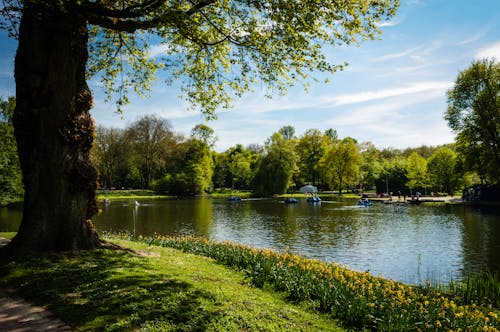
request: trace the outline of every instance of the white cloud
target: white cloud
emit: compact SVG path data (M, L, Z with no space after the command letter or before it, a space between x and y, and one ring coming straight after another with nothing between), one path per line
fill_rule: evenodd
M390 27L395 26L399 24L403 21L403 18L401 16L400 18L388 20L381 22L376 25L379 27Z
M412 48L399 52L389 54L374 58L370 61L376 62L380 62L383 61L392 60L398 58L400 58L411 55L412 54L417 50L421 48L420 46Z
M497 41L497 42L483 48L478 51L475 56L476 59L487 58L495 58L500 61L500 41Z
M422 93L426 92L431 93L443 93L452 86L452 82L444 81L437 81L435 82L418 82L410 84L406 86L378 90L347 94L324 98L323 104L327 105L328 104L336 106L359 103L378 100L393 97Z
M159 56L165 56L169 55L170 51L172 50L171 46L164 44L158 44L150 47L149 55L151 59Z
M479 40L485 35L487 31L485 30L472 36L457 43L457 45L466 45L470 44Z

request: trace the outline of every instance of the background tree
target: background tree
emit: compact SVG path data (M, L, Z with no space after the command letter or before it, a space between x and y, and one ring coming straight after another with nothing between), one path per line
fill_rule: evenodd
M198 124L192 129L191 134L191 138L193 138L201 141L212 149L218 139L215 135L215 134L214 130L208 126L203 124Z
M335 141L338 140L338 135L337 130L333 129L334 128L330 128L326 130L325 129L325 134L331 141Z
M452 89L448 90L448 107L445 117L449 125L457 135L457 150L464 155L467 165L478 173L484 183L500 184L500 64L491 58L473 62L470 67L459 74Z
M162 142L173 135L170 122L163 118L153 115L146 115L138 120L128 127L126 135L133 152L133 162L137 167L141 176L142 188L149 188L151 182L161 168L165 160L162 159Z
M296 148L297 155L300 156L299 169L300 177L306 182L316 185L320 179L320 174L318 166L320 160L323 156L328 143L328 141L321 131L317 129L308 129L299 139Z
M409 187L413 189L427 189L429 182L427 171L427 163L426 159L416 152L414 152L408 157L406 166L408 182L405 184Z
M232 184L231 188L235 188L235 184L237 184L239 188L247 188L252 177L251 163L250 162L243 153L238 153L233 155L230 162L229 167L230 171L232 175Z
M408 178L407 175L408 174L407 167L407 159L400 155L396 155L395 157L382 160L382 167L378 177L375 181L376 189L377 193L390 193L391 191L396 194L399 190L403 195L409 195L410 192L407 187Z
M214 165L210 149L204 142L196 139L191 139L178 145L178 151L180 158L175 172L165 174L159 179L153 182L152 186L155 191L162 192L166 192L173 195L189 196L207 193L212 189L212 181Z
M260 162L254 180L254 192L259 195L281 194L286 192L292 185L292 177L297 166L297 156L294 149L295 147L293 141L285 140L280 133L274 133L266 145L266 153Z
M371 142L364 142L359 145L361 157L360 170L360 189L363 190L368 189L368 190L372 189L375 185L375 181L379 176L382 170L382 166L380 152Z
M398 0L325 2L296 2L228 1L224 2L210 1L175 2L156 0L125 0L121 1L67 0L56 1L4 0L0 28L7 28L13 35L17 34L19 42L15 60L16 104L13 121L25 187L23 220L16 237L6 249L63 250L95 247L99 241L89 219L97 210L95 195L97 173L89 161L94 127L88 110L92 107L92 95L86 83L87 78L98 73L102 74L101 84L110 97L115 97L118 109L128 101L126 91L131 88L141 95L148 90L156 70L161 67L156 58L149 56L148 37L153 36L168 46L168 55L162 58L164 67L170 70L172 80L182 84L183 96L209 116L214 116L215 109L229 107L233 96L239 96L258 79L271 89L284 94L288 86L316 71L335 72L343 67L329 63L322 51L329 45L350 44L366 38L374 39L378 33L377 23L395 13Z
M125 132L123 129L99 127L96 130L96 137L91 155L93 163L96 167L99 173L99 183L101 187L108 188L116 187L118 174L120 169L128 169L128 163L130 156L130 149L126 141Z
M212 153L214 165L214 171L212 179L213 184L215 188L219 188L230 187L232 182L232 178L229 167L229 158L226 152L219 153L215 152Z
M292 126L289 125L281 127L278 132L282 135L284 139L289 140L293 138L294 138L295 132L295 128Z
M444 191L452 196L454 192L458 187L461 181L462 176L457 166L457 154L452 150L443 146L431 155L427 162L427 170L429 174L431 185L440 191Z
M357 182L359 173L359 165L361 161L361 157L357 146L353 140L348 138L331 144L328 147L325 154L319 162L320 168L325 179L331 188L336 188L341 195L344 187L348 184L353 184Z
M10 97L5 100L0 98L0 183L0 206L5 205L11 202L21 199L23 191L21 171L17 153L17 149L12 122L12 117L15 106L15 98Z

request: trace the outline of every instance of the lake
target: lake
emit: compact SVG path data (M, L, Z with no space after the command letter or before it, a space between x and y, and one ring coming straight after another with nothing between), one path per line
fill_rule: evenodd
M500 272L500 210L496 208L473 208L468 206L423 204L418 206L408 205L386 205L379 203L367 208L355 207L356 200L324 201L320 204L312 204L303 199L297 204L284 204L279 199L245 200L233 203L223 199L198 198L176 200L160 199L152 200L140 199L140 206L135 206L130 200L114 201L108 206L102 206L102 213L93 219L98 230L125 231L139 235L195 235L214 240L228 240L257 247L293 252L327 262L334 261L359 271L369 270L372 274L409 283L420 283L428 279L444 282L461 278L468 273L489 270ZM14 208L0 208L0 231L15 231L20 224L21 212Z

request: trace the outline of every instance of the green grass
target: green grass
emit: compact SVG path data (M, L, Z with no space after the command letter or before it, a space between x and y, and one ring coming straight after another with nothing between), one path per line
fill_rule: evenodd
M211 193L207 195L208 197L217 198L227 198L233 196L237 196L241 198L248 198L252 196L252 192L248 191L240 190L236 190L229 188L217 188Z
M484 272L482 273L469 275L461 281L454 281L449 283L448 287L443 289L453 294L461 301L468 304L474 303L495 308L500 308L500 276L498 273Z
M97 193L97 199L99 200L108 199L112 200L119 199L126 199L149 198L168 198L173 196L159 195L152 190L99 190Z
M103 249L53 255L35 255L21 260L0 265L0 287L10 286L15 288L21 296L48 307L54 314L77 330L94 331L121 331L125 330L160 331L343 331L329 315L315 313L308 306L288 304L279 293L259 289L251 286L243 273L228 269L203 256L184 253L179 250L120 240L113 240L130 251ZM148 256L138 255L137 252L147 252Z
M6 238L9 239L15 238L13 237L18 233L14 232L0 232L0 237Z

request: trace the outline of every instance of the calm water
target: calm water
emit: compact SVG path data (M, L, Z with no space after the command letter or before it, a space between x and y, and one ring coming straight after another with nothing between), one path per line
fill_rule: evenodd
M101 230L117 230L146 235L160 234L165 235L195 235L217 240L229 240L258 247L270 248L282 251L287 250L324 261L335 261L359 271L369 270L373 274L410 283L417 283L427 279L445 281L461 278L466 272L488 270L500 271L500 209L476 209L460 206L389 206L375 203L371 208L357 208L354 200L323 202L316 206L303 200L297 205L286 205L277 200L245 200L237 202L204 198L179 200L142 200L140 206L134 206L127 201L115 202L103 208L102 214L94 218L96 227ZM0 209L0 231L16 231L22 215L17 209Z

